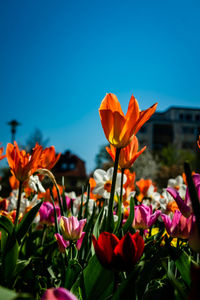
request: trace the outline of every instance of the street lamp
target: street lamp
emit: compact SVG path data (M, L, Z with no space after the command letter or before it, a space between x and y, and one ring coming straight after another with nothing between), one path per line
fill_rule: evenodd
M13 143L15 139L16 129L17 126L22 124L20 123L16 120L13 120L7 123L7 124L11 126L11 143Z

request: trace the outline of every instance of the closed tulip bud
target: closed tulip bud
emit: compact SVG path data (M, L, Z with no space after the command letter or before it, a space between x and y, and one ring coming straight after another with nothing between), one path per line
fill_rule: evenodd
M97 240L93 235L92 238L93 244L95 251L96 255L100 262L105 268L118 270L119 271L126 271L131 269L137 262L140 258L143 252L144 248L144 239L140 236L138 232L132 235L130 233L126 233L120 241L114 234L107 232L102 232Z

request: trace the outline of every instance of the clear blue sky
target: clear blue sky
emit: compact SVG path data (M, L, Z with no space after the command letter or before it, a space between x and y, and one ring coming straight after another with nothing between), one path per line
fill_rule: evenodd
M5 123L15 118L23 124L18 128L16 140L22 144L37 127L41 130L45 138L50 138L49 145L54 144L57 151L63 151L69 149L86 161L86 167L89 172L94 166L94 158L100 146L106 142L100 122L98 112L101 101L107 92L115 93L120 101L125 112L132 92L138 100L141 110L158 101L158 110L161 111L172 105L200 107L200 1L152 1L146 0L142 1L92 0L88 1L80 0L73 1L63 0L56 1L50 0L41 1L37 0L0 1L0 105L1 109L0 126L0 140L5 148L10 139L10 127Z

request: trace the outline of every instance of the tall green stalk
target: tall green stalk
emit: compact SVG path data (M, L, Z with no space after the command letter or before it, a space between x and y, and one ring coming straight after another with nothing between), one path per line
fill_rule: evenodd
M111 190L109 203L108 206L108 216L107 220L106 229L108 232L113 232L114 226L113 211L113 207L114 199L115 189L117 174L118 166L120 151L121 150L120 148L116 148L116 153L115 157L114 170L113 174Z
M23 182L19 181L19 186L18 195L17 206L16 215L14 223L15 228L17 225L19 216L20 208L21 199L22 187Z
M55 185L58 197L59 206L60 208L61 216L64 216L64 213L62 204L61 197L59 189L57 185ZM67 201L65 199L62 201Z
M120 203L122 203L123 195L123 185L124 173L125 169L123 167L121 170L121 180L120 195Z

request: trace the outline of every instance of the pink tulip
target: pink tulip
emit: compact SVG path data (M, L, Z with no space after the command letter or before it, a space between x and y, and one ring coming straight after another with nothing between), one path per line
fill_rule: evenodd
M54 216L54 208L52 203L48 202L44 202L41 206L39 210L40 218L40 223L47 224L51 224L55 223ZM60 208L57 206L55 206L57 217L59 221L60 218Z
M142 229L144 230L150 228L156 221L159 216L160 216L161 212L162 211L158 210L153 213L152 212L152 208L151 206L147 206L143 204L136 206L135 207L135 213L134 220L132 226L134 228L138 229Z
M42 296L41 300L78 300L73 294L64 288L60 287L61 288L53 288L47 289L44 295Z
M177 204L182 214L187 218L191 215L192 211L192 207L189 193L188 186L186 190L185 200L182 199L179 194L177 190L173 188L168 187L166 190L167 190L172 197L173 197ZM191 177L193 177L194 184L199 198L200 200L200 174L195 174Z
M61 235L58 233L54 234L54 235L57 241L59 250L60 252L64 253L66 248L70 245L70 242L69 241L65 241L62 236L63 235Z
M62 234L65 240L77 241L77 240L81 238L83 229L85 225L87 220L85 219L83 219L79 221L78 220L77 218L73 216L68 218L62 216L61 218L60 225Z
M69 241L64 240L64 238L59 234L58 233L54 234L54 235L57 241L59 250L60 252L64 253L66 248L69 247L70 243ZM77 240L76 247L79 251L80 249L83 241L84 235L85 237L85 232L82 232L81 238Z
M85 237L85 232L82 232L81 238L77 240L76 246L79 251L80 249L83 241L84 235Z
M189 239L193 222L193 215L192 215L188 218L184 217L181 213L180 211L176 210L174 214L173 218L171 221L170 217L164 214L161 215L162 218L165 224L166 229L169 235L176 238Z
M192 221L193 219L192 227L189 238L189 246L196 252L200 253L200 237L197 226L195 219L195 217L193 214Z
M75 200L76 199L72 199L68 196L65 196L66 204L68 210L71 209L71 205Z

